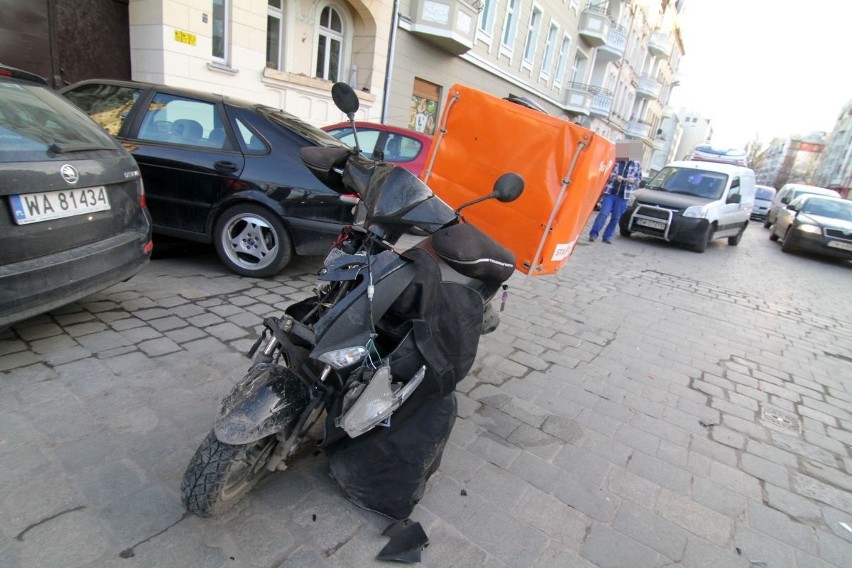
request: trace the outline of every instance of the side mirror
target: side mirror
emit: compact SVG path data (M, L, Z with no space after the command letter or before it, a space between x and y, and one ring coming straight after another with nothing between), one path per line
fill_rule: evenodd
M789 203L790 202L790 198L789 197L785 197L781 199L781 203L785 204L785 205Z
M343 82L335 82L331 90L333 100L338 109L347 115L351 120L360 107L360 103L356 93L349 85Z
M512 172L501 175L495 183L492 195L499 201L505 203L514 201L521 195L524 189L524 181L521 176Z
M737 204L741 203L742 199L742 198L741 194L733 194L728 196L726 202L730 204Z
M647 181L644 179L642 179L639 183L639 188L643 188L647 187Z
M455 210L456 214L460 213L462 209L489 199L495 198L501 202L506 203L516 200L521 194L524 188L524 181L522 177L515 173L509 172L499 177L495 183L492 193L462 204Z

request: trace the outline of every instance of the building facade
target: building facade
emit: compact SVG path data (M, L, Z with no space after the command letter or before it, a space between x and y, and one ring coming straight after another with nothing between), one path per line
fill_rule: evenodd
M758 155L751 167L755 172L757 184L767 185L780 189L785 183L796 183L820 185L814 181L817 167L824 149L826 136L824 132L814 132L806 135L797 135L784 139L779 138L773 139L769 146Z
M129 52L130 78L124 70L101 74L101 66L66 77L59 73L73 62L45 64L57 87L77 80L107 76L159 83L228 95L281 108L320 126L343 119L331 101L331 84L342 80L355 87L362 104L357 118L433 133L450 87L459 82L500 97L515 95L533 99L551 114L581 124L611 140L641 140L646 174L653 156L670 155L672 133L664 133L664 110L678 81L677 68L685 51L679 21L684 0L116 0L109 3L119 21L125 13L127 33L114 51L126 69ZM48 37L52 22L68 20L75 14L74 0L45 0L48 9L35 7ZM82 48L96 41L97 34L71 34ZM77 0L94 6L101 0ZM101 53L99 60L109 59L110 53ZM16 0L0 0L18 6Z
M836 125L826 141L820 162L813 177L813 184L836 190L845 198L852 199L852 99L844 107L838 117Z
M462 82L500 97L512 95L529 97L552 114L580 124L612 140L642 140L645 151L642 161L647 174L652 156L667 147L662 132L663 111L677 82L677 69L684 50L678 18L684 3L661 0L608 1L554 0L400 0L398 17L399 25L392 40L393 49L386 111L380 119L396 126L406 126L432 133L450 86ZM432 111L424 122L419 111L424 106Z

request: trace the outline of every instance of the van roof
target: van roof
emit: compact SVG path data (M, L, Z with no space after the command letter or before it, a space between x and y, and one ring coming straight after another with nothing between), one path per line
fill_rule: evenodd
M702 161L677 161L668 163L665 167L693 168L693 169L718 172L727 174L742 173L748 172L753 174L752 169L742 166L714 162Z

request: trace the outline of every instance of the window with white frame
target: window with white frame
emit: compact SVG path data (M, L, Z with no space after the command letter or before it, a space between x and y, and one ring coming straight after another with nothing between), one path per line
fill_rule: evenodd
M484 0L482 3L482 10L479 15L479 19L478 28L481 33L489 37L492 36L494 22L496 9L496 0Z
M501 48L508 53L512 53L514 47L514 43L517 27L517 16L520 0L507 0L507 4L503 24L501 44Z
M267 15L267 34L266 57L266 67L274 69L282 69L283 65L284 35L284 0L268 0Z
M341 69L343 62L343 53L344 31L343 20L337 9L331 6L326 6L321 10L317 38L316 61L316 77L332 81L337 81L341 79Z
M230 11L230 0L212 0L212 56L213 60L227 65L227 49L229 38L229 26L228 15Z
M523 60L526 67L530 67L534 60L537 47L538 36L542 18L542 10L534 5L530 18L524 45Z
M561 86L564 78L566 64L570 47L570 38L566 33L563 37L556 66L554 81L554 85Z
M541 71L541 76L547 79L550 75L553 58L553 54L556 48L556 45L559 29L556 23L551 22L547 37Z

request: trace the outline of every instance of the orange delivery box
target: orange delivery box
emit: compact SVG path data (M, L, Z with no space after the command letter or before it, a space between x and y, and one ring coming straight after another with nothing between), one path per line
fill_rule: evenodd
M451 86L426 165L421 177L438 196L454 208L466 202L490 193L496 180L504 173L515 172L523 177L526 186L520 198L510 203L489 200L464 210L464 217L515 254L517 270L533 276L555 274L566 264L611 172L615 158L615 145L607 139L583 127L463 85Z

